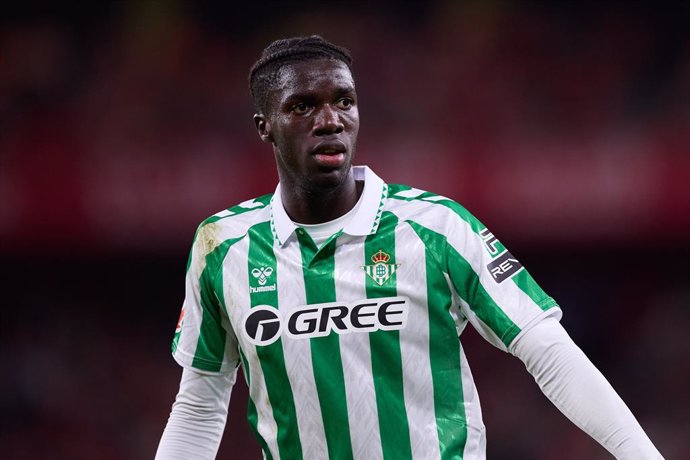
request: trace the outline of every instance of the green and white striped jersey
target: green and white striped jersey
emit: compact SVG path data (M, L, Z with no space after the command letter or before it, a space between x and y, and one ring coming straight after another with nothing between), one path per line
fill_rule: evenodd
M248 419L268 459L476 459L485 457L485 433L477 392L459 337L468 321L492 344L505 351L523 330L548 315L560 315L560 310L525 270L481 223L451 199L402 185L387 185L367 167L354 167L355 179L365 180L362 202L353 219L318 249L308 234L289 219L281 203L280 190L213 215L199 226L190 256L183 309L172 347L174 358L183 366L209 372L234 372L242 364L249 389Z

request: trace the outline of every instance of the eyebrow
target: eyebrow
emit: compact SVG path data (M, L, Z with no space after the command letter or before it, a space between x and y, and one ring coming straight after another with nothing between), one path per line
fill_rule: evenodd
M352 86L345 86L337 89L336 92L338 94L344 94L351 93L355 92L355 88Z
M314 98L316 93L315 91L306 91L308 92L294 93L285 99L286 103L295 100L306 100ZM344 86L335 89L335 93L339 96L346 94L355 93L355 88L352 86Z

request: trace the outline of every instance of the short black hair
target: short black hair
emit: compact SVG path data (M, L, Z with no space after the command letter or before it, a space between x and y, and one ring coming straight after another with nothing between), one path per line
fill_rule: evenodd
M317 35L305 37L296 37L277 40L268 45L263 51L261 57L254 63L249 74L249 83L250 91L255 110L264 114L268 109L268 95L271 87L277 83L279 69L286 64L311 60L326 59L338 60L345 63L352 74L352 58L349 50L334 44Z

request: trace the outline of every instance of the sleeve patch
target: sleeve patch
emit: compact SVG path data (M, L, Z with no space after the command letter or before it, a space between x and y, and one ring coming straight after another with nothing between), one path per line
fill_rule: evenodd
M486 266L488 270L495 282L501 283L515 274L524 268L520 262L512 256L509 251L505 250L503 254L495 259Z

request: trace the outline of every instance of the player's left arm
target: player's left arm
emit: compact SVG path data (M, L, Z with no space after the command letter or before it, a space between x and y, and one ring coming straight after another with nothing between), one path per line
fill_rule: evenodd
M642 460L663 458L626 405L603 375L572 340L556 318L550 317L539 322L521 334L509 347L509 351L524 362L528 371L532 374L542 391L553 404L576 425L598 442L618 459Z
M558 321L562 313L554 299L547 295L524 268L489 230L464 209L458 206L459 219L448 219L445 259L447 273L458 296L461 309L458 319L466 318L484 338L500 349L508 351L522 360L546 396L573 422L618 458L639 460L663 458L648 438L631 412L609 383L571 339Z

